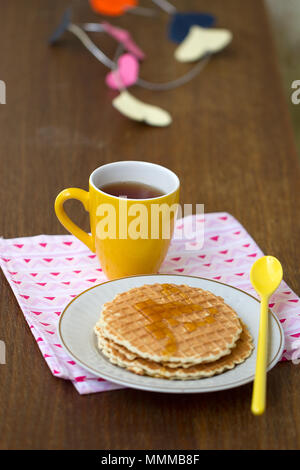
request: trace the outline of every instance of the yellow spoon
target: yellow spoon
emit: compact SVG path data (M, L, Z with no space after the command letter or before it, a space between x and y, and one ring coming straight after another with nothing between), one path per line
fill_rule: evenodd
M267 353L268 349L267 345L268 331L268 310L269 298L278 287L282 279L283 275L282 267L280 263L275 257L269 256L264 256L256 261L251 268L250 277L251 282L256 291L260 295L261 301L259 332L256 365L256 370L254 382L251 409L252 413L256 415L264 414L266 401L266 381Z

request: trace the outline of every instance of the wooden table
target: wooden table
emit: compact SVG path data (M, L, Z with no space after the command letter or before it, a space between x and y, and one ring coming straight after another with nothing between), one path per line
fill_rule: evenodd
M242 223L265 253L276 255L283 263L285 280L296 292L300 293L299 258L299 169L290 122L279 76L274 48L266 13L261 0L203 0L200 6L218 16L218 25L233 30L234 41L228 49L211 61L204 72L190 83L174 91L157 93L136 89L134 95L169 110L175 120L169 128L159 129L143 126L125 119L110 105L115 92L109 91L104 84L106 69L84 50L75 37L67 34L59 47L47 47L47 38L58 22L68 1L51 0L1 1L0 30L0 77L7 85L7 105L0 105L1 205L1 235L6 238L44 233L51 234L65 233L53 211L54 198L61 189L71 186L87 187L88 176L97 166L115 160L140 159L163 164L177 172L182 182L182 203L205 203L205 212L228 211ZM229 391L191 396L172 396L126 389L81 397L70 383L52 376L41 355L11 290L1 272L1 338L7 345L7 364L0 366L0 447L5 449L291 449L300 447L300 368L290 363L280 363L268 374L268 407L264 416L257 418L250 414L251 384ZM190 66L177 63L172 58L173 44L166 40L167 15L161 13L157 20L130 15L111 21L129 29L149 57L142 66L142 77L154 81L165 81L183 74ZM75 2L74 22L95 21L95 16L84 2ZM67 206L79 224L87 230L88 224L85 211L76 202ZM114 53L115 43L103 35L95 39L111 57ZM197 0L174 1L180 10L197 10Z

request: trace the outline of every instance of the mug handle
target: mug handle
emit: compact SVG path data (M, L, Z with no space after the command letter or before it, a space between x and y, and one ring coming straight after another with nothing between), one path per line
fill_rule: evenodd
M95 252L94 241L93 237L87 233L75 224L67 215L63 207L65 201L69 199L75 199L80 201L83 205L86 211L89 212L89 192L76 188L68 188L59 193L55 201L55 212L59 220L64 227L71 233L86 245L93 252Z

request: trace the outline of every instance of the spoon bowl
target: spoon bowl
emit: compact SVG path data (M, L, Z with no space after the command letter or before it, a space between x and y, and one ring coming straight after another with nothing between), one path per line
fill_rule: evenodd
M252 284L256 291L260 295L266 295L270 296L278 287L281 281L283 276L283 272L282 267L280 263L275 257L271 256L264 256L256 261L253 265L250 274L250 279Z

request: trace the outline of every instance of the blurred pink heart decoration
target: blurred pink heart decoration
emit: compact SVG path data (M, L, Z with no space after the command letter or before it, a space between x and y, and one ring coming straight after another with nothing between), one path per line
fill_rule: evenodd
M140 60L144 60L145 56L144 52L139 48L132 38L130 34L127 30L116 27L105 21L102 25L105 32L122 44L126 50L136 56Z
M139 73L139 63L136 57L130 53L126 53L121 56L118 60L118 68L108 73L106 77L106 84L111 88L115 90L121 90L125 88L129 87L133 85L137 82Z

